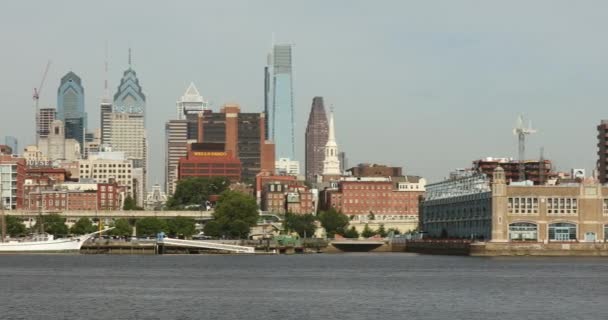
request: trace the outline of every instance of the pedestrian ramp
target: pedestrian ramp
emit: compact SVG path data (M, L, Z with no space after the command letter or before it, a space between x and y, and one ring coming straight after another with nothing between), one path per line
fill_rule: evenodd
M159 245L180 247L197 248L209 249L226 251L236 253L255 253L255 248L253 247L233 245L214 242L203 241L195 240L186 240L169 238L165 237L156 241Z

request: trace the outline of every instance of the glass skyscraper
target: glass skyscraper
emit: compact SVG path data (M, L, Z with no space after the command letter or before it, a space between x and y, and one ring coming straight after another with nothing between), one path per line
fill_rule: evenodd
M82 151L84 147L85 132L87 123L87 117L85 112L84 99L84 89L82 85L81 80L76 74L71 71L61 78L61 82L58 89L57 102L57 111L56 118L64 122L65 126L65 138L70 139L74 139L79 142Z
M292 66L292 45L288 44L277 44L273 46L272 63L272 86L270 94L272 98L272 108L266 111L269 118L269 139L274 141L276 148L276 159L285 158L295 160L294 108ZM267 77L270 75L266 72Z

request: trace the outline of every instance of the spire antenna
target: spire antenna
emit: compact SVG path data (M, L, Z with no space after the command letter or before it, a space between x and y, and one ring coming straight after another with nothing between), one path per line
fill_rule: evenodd
M132 50L130 47L128 50L128 62L130 68L132 64Z

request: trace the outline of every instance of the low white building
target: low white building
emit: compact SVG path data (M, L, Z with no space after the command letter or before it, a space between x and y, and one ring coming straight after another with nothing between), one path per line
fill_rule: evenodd
M82 179L91 179L97 183L107 183L113 180L120 186L125 187L128 195L134 196L134 177L132 160L128 160L123 152L100 152L96 153L91 153L88 159L79 160L79 177Z

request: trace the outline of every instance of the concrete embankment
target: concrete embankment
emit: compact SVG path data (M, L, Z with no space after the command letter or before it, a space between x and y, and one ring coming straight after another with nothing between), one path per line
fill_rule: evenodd
M587 243L583 242L553 243L529 243L525 242L493 243L475 243L471 245L470 255L473 256L608 256L608 243Z
M471 245L470 241L462 240L414 240L412 241L407 241L405 247L405 251L408 252L424 254L451 255L469 255Z

